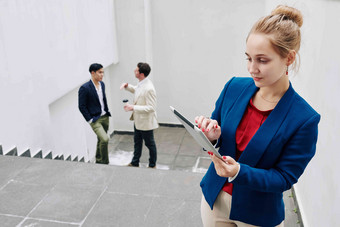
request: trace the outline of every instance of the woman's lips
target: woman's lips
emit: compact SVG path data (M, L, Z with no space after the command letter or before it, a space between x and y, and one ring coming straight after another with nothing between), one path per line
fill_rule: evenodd
M252 78L256 81L259 81L263 79L259 77L254 77Z

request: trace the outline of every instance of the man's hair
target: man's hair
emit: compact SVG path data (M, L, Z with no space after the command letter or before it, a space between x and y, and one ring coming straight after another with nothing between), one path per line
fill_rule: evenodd
M98 63L94 63L90 65L89 70L90 74L93 70L95 72L103 68L104 67L100 64Z
M148 63L143 63L141 62L137 64L138 70L139 68L139 73L143 73L146 78L149 74L151 70L151 69Z

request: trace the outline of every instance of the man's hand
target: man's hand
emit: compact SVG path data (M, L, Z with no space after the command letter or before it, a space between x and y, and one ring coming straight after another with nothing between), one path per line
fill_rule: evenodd
M128 85L128 83L122 83L120 87L120 90L122 90L122 89L127 87Z
M125 103L124 109L126 112L131 111L135 110L134 109L134 105L132 105L128 103L126 105Z

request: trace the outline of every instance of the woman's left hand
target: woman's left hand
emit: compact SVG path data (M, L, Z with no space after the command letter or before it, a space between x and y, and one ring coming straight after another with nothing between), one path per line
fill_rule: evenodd
M211 152L209 152L211 158L215 166L216 173L220 176L223 177L233 177L238 173L240 166L239 168L239 163L236 162L232 157L228 156L222 156L223 160L217 157Z

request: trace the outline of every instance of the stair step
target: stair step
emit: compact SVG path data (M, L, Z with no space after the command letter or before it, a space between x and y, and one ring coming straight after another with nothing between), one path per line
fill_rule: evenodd
M27 149L27 150L23 152L20 156L23 157L31 157L30 149Z
M10 156L17 156L18 154L17 153L17 149L15 146L14 148L10 150L10 151L5 154L5 155Z
M52 151L51 151L43 158L46 159L52 159Z
M29 148L19 155L21 156L20 157L38 158L51 159L53 159L53 155L51 151L43 157L43 155L42 150L40 150L32 157L32 155L30 150ZM85 162L85 158L83 156L80 160L77 155L72 161L72 156L70 155L65 159L64 160L64 155L57 155L54 159L55 160L61 160L77 162ZM10 151L5 154L4 155L2 144L0 144L0 155L13 156L18 156L18 154L17 147L13 147Z
M42 158L42 150L41 150L37 152L33 157L34 158Z
M64 156L63 155L59 155L54 158L56 160L64 160Z

